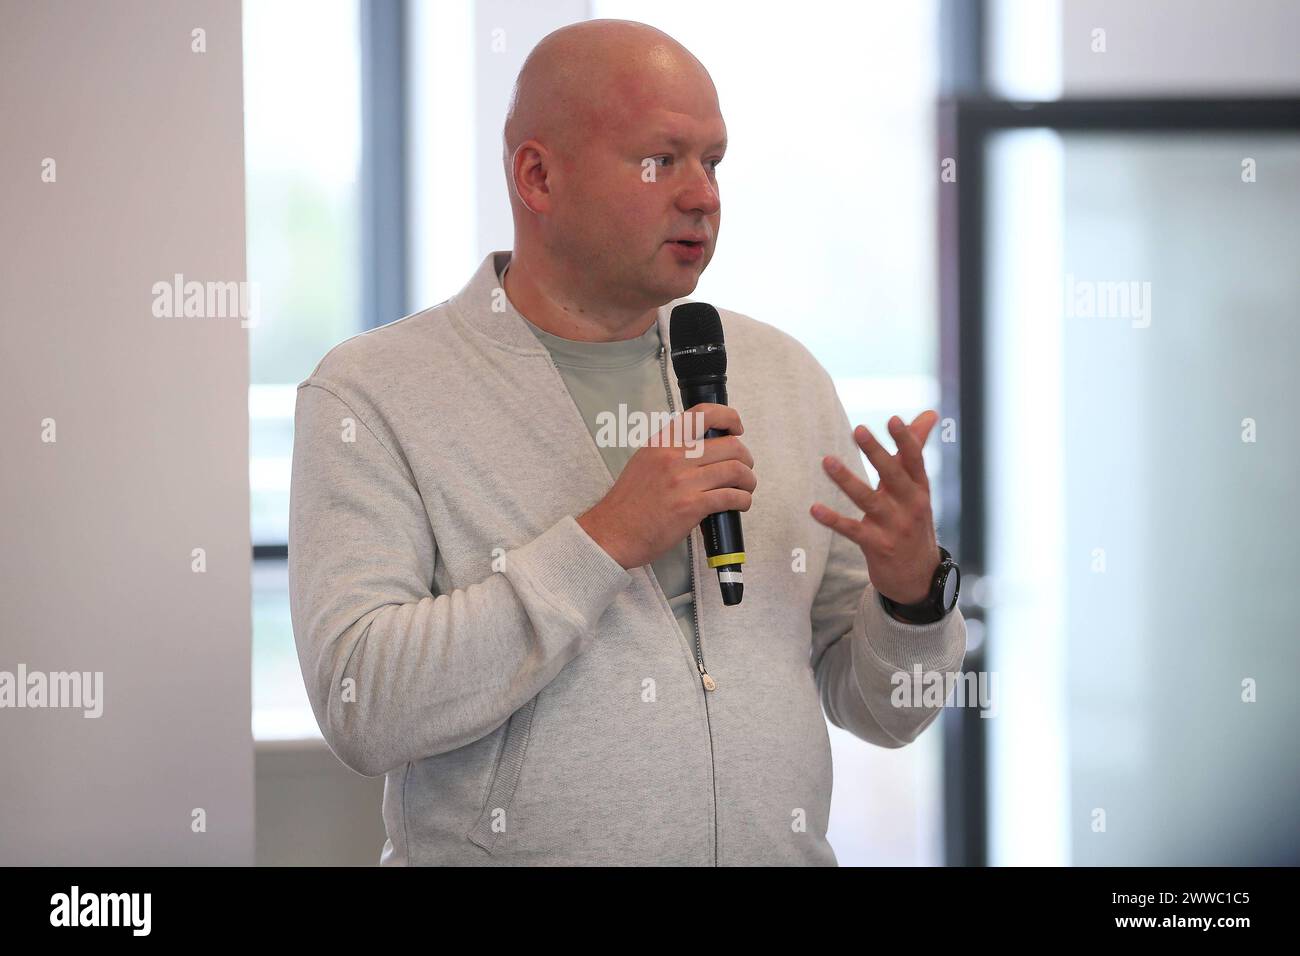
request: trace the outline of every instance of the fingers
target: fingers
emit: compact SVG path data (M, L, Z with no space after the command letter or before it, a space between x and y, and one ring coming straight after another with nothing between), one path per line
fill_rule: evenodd
M888 425L899 450L897 456L888 452L866 426L859 425L853 435L880 477L879 487L874 489L855 475L846 464L834 456L823 458L823 466L827 473L863 511L868 518L879 520L894 502L905 504L913 502L920 493L929 494L928 478L925 471L922 447L938 416L932 409L919 414L910 427L896 416L890 418Z
M880 545L878 531L867 522L846 517L820 503L816 503L809 509L814 519L857 544L864 549L878 549Z
M876 510L875 491L868 483L859 478L848 466L835 456L825 456L823 460L823 466L826 472L864 513L872 514Z
M860 425L855 429L854 437L879 475L881 487L888 485L895 491L906 494L906 489L912 484L912 480L899 460L885 449L865 425Z
M703 444L703 451L699 456L692 459L697 465L701 467L729 459L733 459L743 462L752 469L754 465L754 459L747 446L736 436L729 435L701 440Z
M709 490L727 487L739 488L753 493L757 486L757 477L749 466L738 460L730 459L702 466L695 471L693 477L701 489Z
M939 420L939 414L933 410L928 410L919 414L909 427L916 436L919 444L924 447L930 431Z
M706 515L729 511L748 511L752 504L752 493L743 489L726 487L703 492L699 499L704 503L700 514L701 518Z
M686 410L683 414L691 423L692 429L698 424L698 431L693 430L686 432L693 437L702 437L708 429L713 428L725 431L733 435L744 434L744 429L738 411L730 406L707 402L697 404Z
M899 450L898 455L906 472L916 484L928 492L929 488L922 453L922 439L918 440L917 434L895 415L889 421L888 425ZM928 433L929 427L925 426L923 433ZM924 414L916 420L921 421Z

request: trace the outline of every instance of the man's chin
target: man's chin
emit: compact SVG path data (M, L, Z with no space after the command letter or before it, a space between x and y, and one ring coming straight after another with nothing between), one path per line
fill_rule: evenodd
M663 286L655 297L659 301L657 305L661 306L678 299L690 296L698 285L697 281L684 282L680 280Z
M697 286L707 263L700 266L677 266L674 272L668 279L665 285L670 292L670 299L683 297L691 294Z

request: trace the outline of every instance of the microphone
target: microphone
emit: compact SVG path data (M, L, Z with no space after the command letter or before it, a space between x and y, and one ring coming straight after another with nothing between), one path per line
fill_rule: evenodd
M727 405L726 378L727 361L721 319L716 309L707 303L692 302L675 306L670 316L670 338L672 360L682 399L683 411L703 402ZM717 569L723 603L729 607L741 603L743 592L742 567L745 557L740 515L736 510L707 515L700 524L710 567ZM710 427L702 437L709 438L729 434L724 430Z

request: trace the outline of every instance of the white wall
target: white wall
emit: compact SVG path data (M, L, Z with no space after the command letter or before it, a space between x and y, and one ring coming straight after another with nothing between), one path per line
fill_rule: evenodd
M80 709L0 709L0 864L251 864L253 860L253 750L250 729L250 628L247 334L239 318L155 318L153 284L181 272L186 280L239 282L245 274L240 4L217 1L116 0L112 4L0 0L0 304L4 342L0 364L0 433L4 439L0 489L4 534L0 557L0 670L103 672L103 716L87 719ZM191 30L206 32L206 53L191 52ZM205 550L206 572L191 570L195 548ZM55 160L55 182L41 181L44 159ZM44 419L54 419L56 442L42 441ZM206 816L206 833L191 829L197 808Z

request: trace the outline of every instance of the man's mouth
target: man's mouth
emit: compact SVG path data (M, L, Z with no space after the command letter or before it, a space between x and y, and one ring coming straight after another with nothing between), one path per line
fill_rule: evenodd
M700 239L670 239L666 244L674 247L674 252L678 262L684 263L689 262L694 263L703 262L705 242Z

